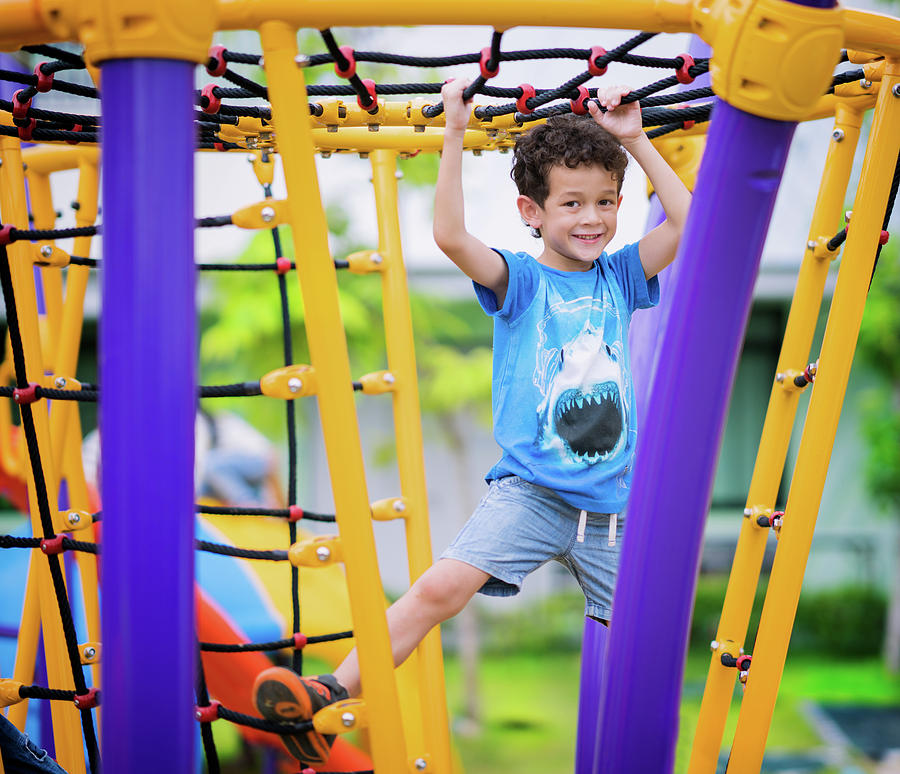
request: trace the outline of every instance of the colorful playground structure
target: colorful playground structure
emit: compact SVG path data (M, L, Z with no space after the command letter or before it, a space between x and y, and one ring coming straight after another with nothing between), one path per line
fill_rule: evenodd
M695 191L691 216L664 294L679 301L633 335L643 354L644 411L661 430L640 445L611 628L586 626L576 765L577 774L658 774L673 771L682 668L704 524L727 404L766 231L796 122L834 115L834 130L778 364L709 672L688 772L715 772L736 678L745 685L727 772L759 772L864 305L900 177L900 19L836 6L833 0L641 0L612 4L578 0L473 2L225 0L139 4L113 0L0 0L0 49L43 56L32 73L0 68L0 80L21 87L0 97L0 274L8 326L3 393L19 408L20 428L0 411L0 464L4 493L30 513L31 536L0 536L0 548L28 553L13 675L0 675L0 703L17 729L24 729L30 699L50 702L53 753L65 771L138 773L193 770L198 722L209 771L219 770L209 725L231 720L262 745L311 725L270 724L249 714L250 684L269 660L260 651L280 651L300 672L307 647L334 663L353 642L359 649L364 696L327 707L310 722L322 733L360 731L360 749L341 743L324 771L455 772L450 745L439 632L431 632L405 667L393 670L372 521L403 519L411 580L432 561L411 322L397 208L396 157L441 149L442 112L435 96L398 100L392 95L437 95L441 83L379 84L363 76L367 61L428 67L469 64L480 73L469 90L476 99L464 147L477 152L510 148L516 135L554 112L581 112L610 61L661 68L667 77L637 91L648 133ZM289 485L281 508L199 503L193 488L197 398L238 395L284 400L289 431ZM284 322L284 367L228 386L197 384L197 269L270 271L277 277ZM291 621L265 643L235 624L195 578L196 551L276 565ZM333 260L314 156L342 152L365 154L371 163L380 242L372 249ZM480 23L496 30L482 52L414 58L339 46L333 27ZM338 270L381 275L385 324L385 370L353 376L338 303ZM229 215L194 220L193 161L198 151L250 153L263 198ZM353 392L392 395L401 492L373 504L368 495ZM316 396L334 497L334 515L310 513L297 501L293 400ZM572 25L645 30L615 48L503 51L502 32L514 25ZM199 267L194 260L193 229L226 226L272 231L273 262ZM99 385L80 383L77 363L87 277L103 265ZM575 59L579 74L558 87L492 87L506 60ZM100 401L102 486L92 494L84 476L79 415L71 401ZM633 50L658 32L693 32L711 47L712 56L644 57ZM768 534L779 541L752 660L742 649ZM800 394L814 384L784 512L775 503ZM50 179L62 170L78 171L76 228L57 229ZM294 272L300 285L310 364L293 363L286 284ZM864 113L875 108L850 224L841 229L841 212ZM809 353L828 268L842 256L822 350ZM258 29L263 53L242 53L211 45L215 30ZM100 102L100 112L68 113L40 108L40 94L55 90ZM336 522L338 535L313 538L298 531L302 519ZM298 51L297 31L318 28L326 54ZM341 85L306 85L306 70L333 65ZM102 259L88 258L98 224L98 192L102 193ZM275 162L282 167L288 198L271 196ZM65 70L89 71L95 86L64 81ZM290 226L294 261L283 255L280 226ZM47 685L34 683L40 640ZM214 80L194 90L198 63ZM235 68L263 67L264 84ZM713 87L690 86L708 70ZM53 43L80 42L83 54ZM478 94L503 101L478 105ZM151 118L166 115L164 133ZM71 253L56 243L73 237Z

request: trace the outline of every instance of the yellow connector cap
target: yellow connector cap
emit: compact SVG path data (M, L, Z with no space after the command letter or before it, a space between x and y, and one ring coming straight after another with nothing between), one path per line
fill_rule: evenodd
M328 566L336 562L342 561L342 549L340 538L336 536L320 536L314 538L298 541L289 548L288 557L291 564L297 567L321 567Z
M319 733L333 735L344 733L366 727L368 722L366 703L360 699L347 699L329 705L318 711L313 718L314 727Z
M287 200L272 200L263 201L243 208L233 213L232 218L232 223L240 228L251 229L273 228L287 221L289 216L288 204Z
M10 679L0 679L0 708L10 706L18 703L23 700L19 693L20 688L23 686L23 683Z
M406 518L410 515L406 500L401 497L391 497L376 501L372 505L372 519L379 521L388 521L400 518Z
M271 371L262 377L260 384L262 394L271 397L289 400L314 394L317 390L317 381L314 367L307 365L293 365Z

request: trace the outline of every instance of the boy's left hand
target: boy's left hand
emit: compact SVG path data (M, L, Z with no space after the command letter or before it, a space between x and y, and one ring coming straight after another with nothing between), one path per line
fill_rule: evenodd
M626 86L618 85L604 88L598 88L596 100L588 100L588 109L595 122L615 136L624 146L640 137L643 133L640 107L637 101L621 105L622 98L630 93L631 89ZM606 108L606 112L601 111L596 102Z

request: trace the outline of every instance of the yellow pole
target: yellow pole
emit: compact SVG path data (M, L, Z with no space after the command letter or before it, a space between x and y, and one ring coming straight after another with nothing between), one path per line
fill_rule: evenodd
M282 22L267 22L259 26L270 97L290 202L290 222L303 301L310 356L318 381L317 394L337 516L368 716L373 760L378 774L393 774L407 770L406 750L376 554L345 336L338 303L336 275L327 240L328 231L317 182L303 73L294 61L297 54L296 29Z
M33 552L29 558L29 565L26 580L22 614L16 644L16 657L13 674L14 679L24 684L29 684L33 682L40 628L40 606L38 595L37 580L39 574L34 565L36 556ZM21 732L25 730L28 700L23 701L10 706L8 718Z
M861 321L890 186L900 143L900 99L891 92L900 81L900 61L889 59L881 86L854 206L854 216L845 247L822 346L816 380L805 423L777 551L755 645L754 660L742 705L728 770L730 774L755 774L760 770L765 743L783 669L806 564Z
M401 492L407 504L406 533L410 582L415 581L432 563L431 544L414 342L406 272L403 259L397 200L396 152L377 149L371 155L379 236L379 252L384 262L382 274L383 305L388 367L396 379L393 397L394 420ZM450 750L442 652L439 627L435 627L417 647L420 698L425 734L425 747L429 751L432 765L428 770L443 774L449 774L452 766Z
M44 374L30 246L26 241L9 245L10 266L25 357L28 381L41 383ZM35 562L48 676L51 685L65 689L75 688L67 655L59 612L47 561ZM19 140L2 135L0 142L0 209L4 221L27 231L28 223L25 205L25 184ZM77 708L59 701L51 703L55 744L60 765L71 774L79 774L85 770L82 739ZM62 531L54 504L57 493L58 481L51 451L47 412L43 405L32 412L51 509L55 531ZM33 470L28 465L27 469L30 510L34 535L43 535L36 496ZM0 122L11 125L8 116L0 116Z
M728 711L733 694L736 670L722 665L721 656L724 651L736 656L743 645L769 532L755 523L754 511L774 508L789 445L800 391L785 389L782 383L774 380L746 505L751 514L743 521L732 566L711 660L688 770L689 774L712 774L716 769ZM830 262L827 258L816 257L811 246L821 237L830 237L837 232L862 120L862 110L839 103L807 243L787 323L777 371L802 370L808 361Z

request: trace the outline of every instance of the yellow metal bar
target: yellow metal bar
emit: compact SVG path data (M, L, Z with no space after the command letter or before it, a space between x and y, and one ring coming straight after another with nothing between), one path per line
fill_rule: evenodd
M855 102L852 106L839 105L797 284L789 314L776 372L802 368L808 361L830 262L816 257L809 245L823 235L832 236L838 229L862 120L862 113ZM717 766L726 720L734 689L735 670L722 665L720 657L724 651L737 656L745 638L768 536L768 529L759 527L752 516L743 521L732 566L711 660L688 770L689 774L713 774ZM746 504L748 510L774 507L791 437L800 391L783 389L782 383L774 380Z
M895 163L900 147L900 99L891 92L900 79L900 61L889 59L878 99L854 208L853 226L849 231L823 341L816 380L803 431L782 530L756 640L753 665L741 709L728 771L732 774L755 774L760 770L763 752L784 664L802 581L860 326Z
M379 149L371 154L379 236L379 252L383 258L382 289L388 367L396 378L393 399L394 421L401 492L410 512L406 522L407 551L411 584L432 564L432 557L415 352L406 272L403 259L398 208L396 153ZM425 748L430 753L432 766L428 770L441 774L450 774L452 767L442 654L439 627L435 627L418 646L419 687ZM412 757L420 757L412 747Z
M25 358L27 377L30 382L41 382L44 374L41 350L31 251L28 242L16 242L7 247ZM37 574L43 638L45 649L48 679L52 685L67 689L75 688L66 650L58 607L47 563L39 560L35 566ZM4 221L20 229L28 229L22 156L18 139L2 136L0 142L0 212ZM82 739L77 708L66 703L51 702L55 745L60 765L72 774L81 774L85 769ZM57 495L58 478L53 464L47 414L44 406L38 406L32 413L55 530L61 531L58 514L53 506ZM36 496L33 470L27 466L30 511L34 535L42 535L42 530ZM9 114L0 114L0 122L11 125Z
M381 774L407 771L408 765L378 567L343 325L339 311L336 276L329 250L327 224L321 202L314 163L314 148L308 122L305 80L294 59L297 54L296 29L282 22L267 22L259 26L270 97L290 202L290 221L304 306L311 361L319 382L318 400L344 558L350 603L358 646L362 685L369 710L371 747L375 770Z
M24 684L32 684L36 661L40 628L40 604L38 596L37 579L39 575L34 566L36 555L33 551L29 558L22 612L16 644L16 656L13 674L14 679ZM29 701L26 699L9 707L8 719L20 730L24 732Z
M900 56L900 20L895 16L864 11L852 8L845 8L843 12L844 22L845 47L896 57Z

